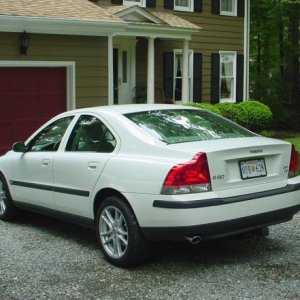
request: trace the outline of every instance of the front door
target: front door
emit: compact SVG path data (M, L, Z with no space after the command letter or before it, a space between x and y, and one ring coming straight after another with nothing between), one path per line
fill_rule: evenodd
M135 58L135 47L136 43L135 39L130 38L126 39L119 39L115 41L114 48L114 103L117 104L129 104L134 102L135 94L135 84L136 80L135 75L135 65L136 67Z

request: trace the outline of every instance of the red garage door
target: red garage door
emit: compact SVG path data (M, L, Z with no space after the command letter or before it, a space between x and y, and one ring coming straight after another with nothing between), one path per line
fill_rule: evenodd
M35 130L46 121L55 115L66 110L66 68L0 68L0 156L11 148L12 144L17 141L23 141Z

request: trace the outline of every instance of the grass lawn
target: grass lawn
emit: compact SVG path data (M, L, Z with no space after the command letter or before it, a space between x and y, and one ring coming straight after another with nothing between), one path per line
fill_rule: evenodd
M295 145L296 150L300 153L300 132L296 133L295 132L273 131L264 131L260 133L261 135L269 137L274 138L280 139L291 143Z

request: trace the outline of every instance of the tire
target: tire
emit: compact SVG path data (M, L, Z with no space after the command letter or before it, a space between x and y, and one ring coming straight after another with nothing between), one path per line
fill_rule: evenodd
M132 210L125 201L118 197L114 196L110 196L103 201L98 210L96 218L96 228L97 238L104 255L109 262L119 267L128 267L140 264L150 257L151 250L150 243L146 241L141 232L137 221Z
M16 216L17 210L14 206L11 198L7 183L5 179L1 173L0 176L0 220L7 221L11 220Z

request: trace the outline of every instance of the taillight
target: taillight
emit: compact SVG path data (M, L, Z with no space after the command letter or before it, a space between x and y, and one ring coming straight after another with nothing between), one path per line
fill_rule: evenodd
M292 143L291 156L289 170L289 176L290 178L299 175L299 154L296 150L294 145Z
M194 193L210 191L211 187L210 175L206 153L199 152L194 156L192 160L186 163L180 164L173 167L169 172L165 179L162 190L161 194L179 194Z

